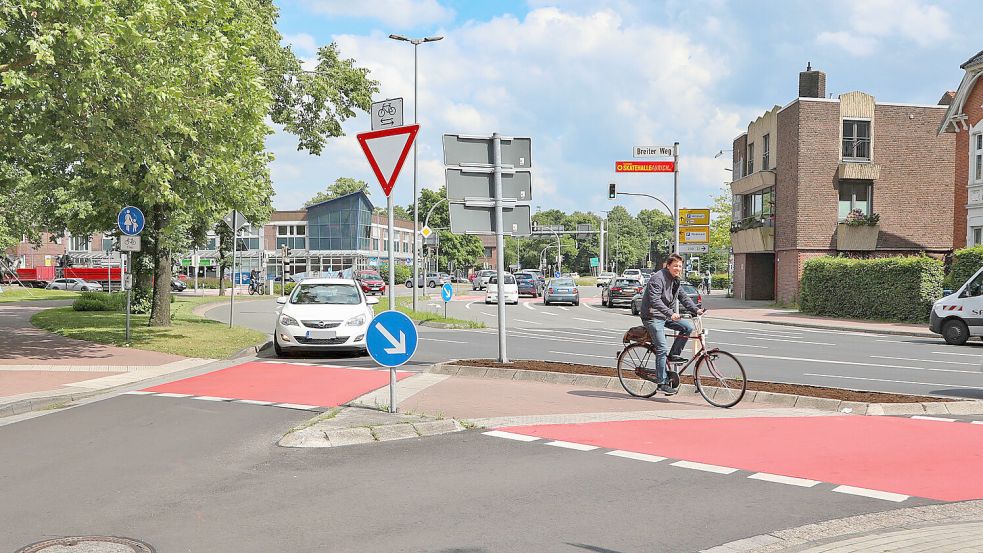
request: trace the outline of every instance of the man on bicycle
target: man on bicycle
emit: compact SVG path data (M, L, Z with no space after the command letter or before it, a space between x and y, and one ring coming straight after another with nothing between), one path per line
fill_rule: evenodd
M658 389L668 395L673 395L678 391L668 382L667 367L667 360L674 362L686 362L680 355L689 335L694 329L692 324L673 311L673 307L676 301L680 301L687 310L701 316L704 312L680 288L680 278L683 268L683 258L675 252L668 257L666 267L652 274L642 294L640 313L643 323L649 334L656 351L656 373ZM667 353L667 340L664 332L667 327L678 332L672 347Z

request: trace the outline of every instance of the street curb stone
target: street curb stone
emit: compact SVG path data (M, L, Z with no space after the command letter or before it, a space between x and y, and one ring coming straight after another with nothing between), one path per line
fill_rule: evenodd
M762 403L782 407L792 407L870 416L937 414L972 415L983 414L983 401L971 400L948 402L896 403L874 403L843 401L827 398L748 390L741 403ZM566 385L575 385L610 390L624 389L617 377L516 369L507 369L461 365L453 365L452 361L433 364L424 372L474 378L492 378ZM680 384L680 392L696 391L694 385Z
M419 437L418 433L412 424L406 423L398 424L378 426L370 428L373 437L378 441L382 442L402 439Z

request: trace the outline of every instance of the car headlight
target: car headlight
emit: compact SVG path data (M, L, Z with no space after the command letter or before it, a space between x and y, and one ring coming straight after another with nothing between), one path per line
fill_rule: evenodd
M364 314L353 317L346 321L345 326L361 326L365 324L366 317Z
M280 318L280 324L286 326L300 326L299 322L294 318L288 315L282 315Z

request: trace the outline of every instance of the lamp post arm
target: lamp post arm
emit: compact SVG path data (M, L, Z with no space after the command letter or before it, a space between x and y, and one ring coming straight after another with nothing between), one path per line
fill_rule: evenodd
M666 203L662 200L657 197L648 194L640 193L616 192L617 196L618 195L641 196L656 200L662 205L663 205L671 217L675 216L672 209L670 209Z
M443 198L432 206L428 212L427 216L425 218L425 222L424 226L428 226L429 217L437 206L447 201L447 198Z

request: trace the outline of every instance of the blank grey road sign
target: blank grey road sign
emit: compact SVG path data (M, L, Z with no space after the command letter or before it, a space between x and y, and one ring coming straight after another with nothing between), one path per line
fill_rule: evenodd
M577 223L577 240L584 240L589 237L593 230L593 225L589 223Z
M452 233L459 234L495 234L495 207L480 207L453 203L448 206ZM515 205L514 209L503 209L503 233L507 235L520 236L527 236L531 234L531 216L530 205Z
M446 194L449 201L462 201L468 198L486 198L493 199L495 195L494 169L474 168L449 168L445 169L446 185ZM515 199L521 202L531 201L531 172L527 170L516 170L515 172L502 172L502 197Z
M446 134L443 137L444 165L476 164L493 166L493 138L489 136L459 135ZM501 165L510 165L516 168L531 168L531 138L503 137L501 141L502 156Z

